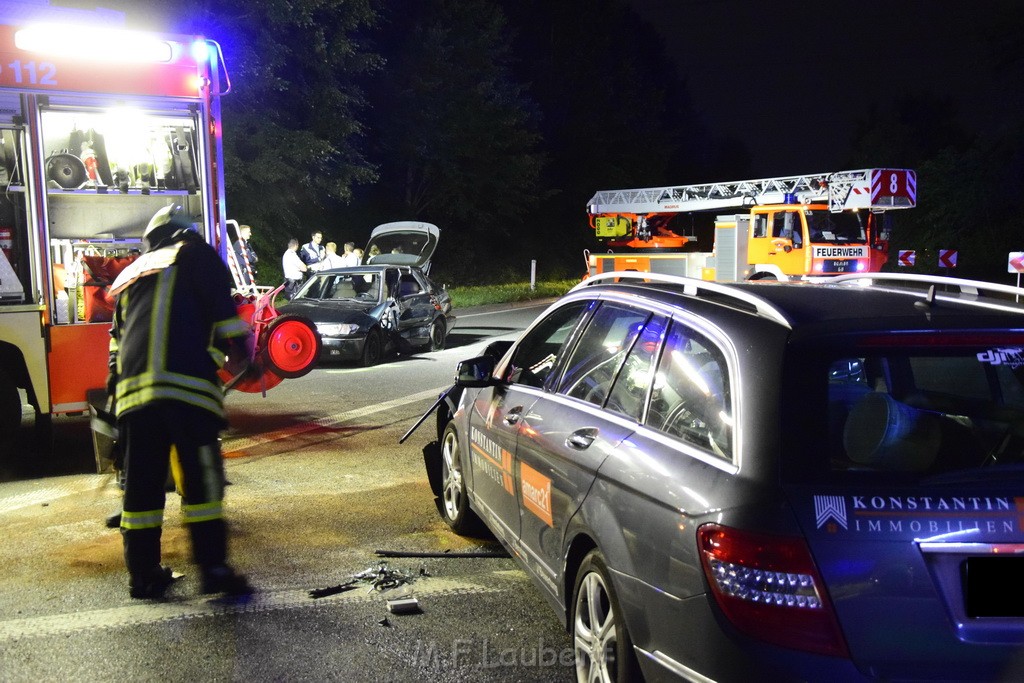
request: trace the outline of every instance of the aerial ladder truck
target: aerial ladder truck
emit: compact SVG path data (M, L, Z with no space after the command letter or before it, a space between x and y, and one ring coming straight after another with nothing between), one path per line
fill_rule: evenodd
M856 272L877 272L888 259L890 228L888 211L916 206L916 172L908 169L865 169L743 181L597 192L588 203L589 222L599 240L608 244L608 253L586 252L588 275L614 271L634 271L681 275L709 280L734 281L757 279L791 280ZM712 252L695 251L696 235L681 234L670 228L670 219L681 214L705 214L717 211Z

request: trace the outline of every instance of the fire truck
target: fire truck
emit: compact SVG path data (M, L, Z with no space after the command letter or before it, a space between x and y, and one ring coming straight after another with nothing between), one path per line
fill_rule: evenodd
M656 272L724 281L755 279L789 280L856 272L877 272L887 260L891 227L888 211L916 206L916 172L906 169L867 169L742 181L640 189L598 191L589 202L590 223L598 239L610 245L609 253L586 253L589 275L614 271ZM679 234L671 220L681 215L728 211L715 216L712 252L695 251L696 234Z
M219 44L201 36L165 35L75 24L0 24L0 264L0 437L18 427L25 403L35 408L37 425L48 426L52 415L89 412L93 394L104 388L113 304L108 285L140 254L142 232L152 215L165 206L178 205L189 214L198 232L219 251L235 276L237 308L258 334L257 351L267 357L266 370L234 382L234 388L256 392L309 371L319 353L320 339L311 323L293 316L278 316L271 303L272 293L258 291L234 255L225 208L220 99L231 87Z

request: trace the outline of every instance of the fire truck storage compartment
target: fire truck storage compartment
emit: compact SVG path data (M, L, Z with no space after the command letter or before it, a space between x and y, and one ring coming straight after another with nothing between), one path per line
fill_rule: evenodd
M49 189L108 189L127 194L135 190L144 192L152 189L194 191L199 187L195 155L195 129L191 116L148 112L137 107L115 106L101 110L57 105L52 102L41 111L42 134L44 139L45 172Z
M54 323L107 322L112 318L113 300L107 292L112 281L140 254L142 232L153 214L167 205L178 204L200 224L204 205L199 188L193 112L187 110L152 112L138 107L114 106L107 108L83 106L77 100L46 101L40 112L50 254L53 275Z

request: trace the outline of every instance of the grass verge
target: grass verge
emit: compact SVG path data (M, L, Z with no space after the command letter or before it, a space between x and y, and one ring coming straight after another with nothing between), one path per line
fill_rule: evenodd
M560 280L536 283L535 289L531 289L529 282L482 286L462 287L451 287L447 290L452 298L453 308L464 308L492 304L527 301L561 296L570 290L580 280Z

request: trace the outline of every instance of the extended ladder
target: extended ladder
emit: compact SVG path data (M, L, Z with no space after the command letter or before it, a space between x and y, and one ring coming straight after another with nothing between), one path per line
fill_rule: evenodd
M590 215L672 213L716 210L735 207L767 204L828 202L831 211L837 212L849 209L869 209L875 211L910 208L916 205L916 172L908 169L865 169L860 170L730 182L637 189L599 191L587 202Z

